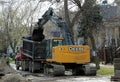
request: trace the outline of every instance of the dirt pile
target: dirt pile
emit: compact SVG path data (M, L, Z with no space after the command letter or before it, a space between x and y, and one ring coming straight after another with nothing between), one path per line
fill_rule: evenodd
M23 77L19 74L6 74L5 77L4 75L0 81L1 82L33 82L29 80L28 80L24 77Z
M9 60L7 58L3 57L2 57L0 61L0 74L4 74L3 75L11 73L16 73L16 72L9 64Z
M29 81L24 77L21 75L17 73L18 72L14 70L9 64L9 60L7 58L3 57L2 57L0 61L0 82L32 82L30 81Z

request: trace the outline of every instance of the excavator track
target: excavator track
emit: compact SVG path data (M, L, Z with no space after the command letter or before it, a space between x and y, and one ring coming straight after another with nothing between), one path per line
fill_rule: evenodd
M50 64L45 64L44 69L44 74L47 76L63 76L65 72L65 67L62 65L54 64L48 63Z
M96 74L96 67L95 66L85 65L84 72L86 76L95 76Z

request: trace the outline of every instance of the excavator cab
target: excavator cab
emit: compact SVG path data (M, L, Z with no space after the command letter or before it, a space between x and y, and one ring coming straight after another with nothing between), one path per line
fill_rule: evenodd
M52 48L56 46L62 46L63 44L63 38L54 38L52 39L48 39L47 42L46 50L47 52L47 57L45 58L50 58L51 60L52 56Z

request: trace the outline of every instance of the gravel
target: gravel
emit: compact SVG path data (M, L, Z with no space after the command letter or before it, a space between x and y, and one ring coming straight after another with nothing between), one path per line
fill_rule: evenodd
M111 76L98 75L96 76L72 76L69 74L65 76L55 77L48 77L43 75L45 74L41 73L36 73L34 74L27 72L19 70L18 72L20 72L18 73L25 75L23 74L27 75L25 77L28 81L35 82L112 82L110 80ZM15 64L11 64L12 66L12 68L13 66L15 70Z

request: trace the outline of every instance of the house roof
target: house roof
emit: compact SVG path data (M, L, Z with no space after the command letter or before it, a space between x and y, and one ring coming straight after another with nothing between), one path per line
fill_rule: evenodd
M119 6L105 5L101 5L101 15L102 15L104 20L107 21L108 21L115 18L119 15L120 15L120 11L118 12L119 7L120 8Z

